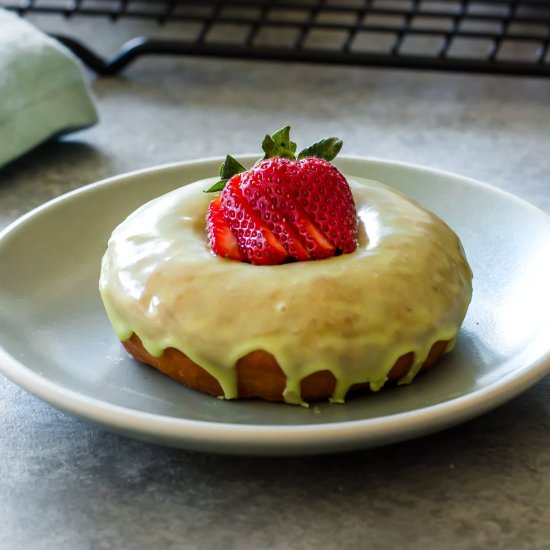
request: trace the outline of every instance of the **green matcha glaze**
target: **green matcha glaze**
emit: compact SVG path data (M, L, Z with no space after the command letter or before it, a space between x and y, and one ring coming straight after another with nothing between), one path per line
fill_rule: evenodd
M342 403L352 384L368 382L375 392L385 385L389 371L401 355L414 351L414 364L399 383L411 383L436 341L449 341L450 352L472 296L471 273L458 238L442 220L380 183L356 179L349 182L356 202L360 226L360 241L356 252L324 260L271 266L256 266L217 257L210 252L205 231L205 216L211 196L202 193L213 181L205 180L180 188L141 207L114 230L102 263L100 290L105 307L118 338L123 342L136 333L149 353L158 357L170 346L181 351L217 379L227 399L237 398L236 361L254 350L265 350L274 356L288 379L283 398L289 403L303 404L300 388L302 379L315 372L329 370L338 381L331 402Z

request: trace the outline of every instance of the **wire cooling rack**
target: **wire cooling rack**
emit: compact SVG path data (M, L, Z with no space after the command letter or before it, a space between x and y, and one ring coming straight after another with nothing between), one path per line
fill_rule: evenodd
M122 44L116 54L108 58L101 57L93 40L82 41L76 32L57 36L93 70L102 75L116 74L137 58L144 55L161 54L341 64L349 65L550 77L550 0L182 0L0 0L0 6L21 14L60 14L73 21L79 18L141 19L140 35ZM168 39L156 37L155 29L182 24L192 25L195 32Z

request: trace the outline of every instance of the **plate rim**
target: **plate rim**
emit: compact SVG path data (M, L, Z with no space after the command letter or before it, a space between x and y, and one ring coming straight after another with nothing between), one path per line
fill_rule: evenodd
M158 441L178 441L183 447L231 452L233 447L243 446L239 453L286 454L307 452L307 448L319 448L329 445L334 447L351 449L376 445L380 442L403 440L461 422L485 412L515 397L550 373L550 343L546 352L530 365L516 369L488 386L434 405L374 418L311 424L287 425L277 424L265 425L216 422L183 418L150 413L110 403L94 397L90 397L49 380L13 357L0 344L0 372L22 388L55 407L98 424L145 439L147 434ZM60 195L22 215L0 231L0 248L4 240L45 211L61 203L101 187L124 182L128 178L190 166L223 161L223 156L210 156L197 159L169 163L128 172L103 179ZM475 179L436 168L410 163L357 155L343 155L340 159L427 172L446 178L457 179L470 186L482 187L537 212L550 226L550 216L538 207L511 193ZM243 154L234 156L244 161L256 159L258 155Z

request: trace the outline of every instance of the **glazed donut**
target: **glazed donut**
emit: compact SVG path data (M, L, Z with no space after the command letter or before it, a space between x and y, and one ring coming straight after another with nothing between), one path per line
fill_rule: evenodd
M410 383L421 369L430 366L452 348L472 295L472 274L458 237L441 219L383 184L360 178L348 178L359 220L359 244L354 252L321 260L261 267L212 255L205 234L205 217L211 197L203 192L212 180L203 180L177 189L142 206L113 231L101 265L100 292L115 333L132 356L194 389L227 399L255 397L297 404L329 398L334 402L343 402L349 390L380 390L387 382Z

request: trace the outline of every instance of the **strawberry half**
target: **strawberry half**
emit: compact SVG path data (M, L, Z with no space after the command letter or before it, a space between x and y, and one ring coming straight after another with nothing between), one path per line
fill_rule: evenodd
M336 138L329 138L316 143L300 152L296 159L296 144L290 140L289 126L263 139L264 159L248 171L229 154L220 169L220 180L207 191L222 191L213 208L216 216L208 215L208 232L213 252L237 260L237 252L246 261L260 265L273 265L295 260L301 261L326 258L342 253L353 252L357 245L357 214L352 194L346 179L330 162L339 152L343 142ZM222 247L216 239L218 232L226 237L227 228L236 241L225 240ZM228 246L232 251L230 256L227 252Z

